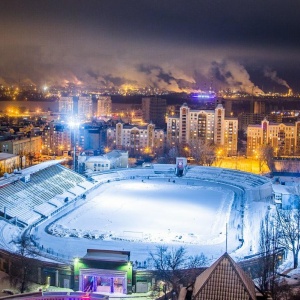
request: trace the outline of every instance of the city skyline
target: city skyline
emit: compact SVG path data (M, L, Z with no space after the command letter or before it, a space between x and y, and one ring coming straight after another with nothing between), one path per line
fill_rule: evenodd
M297 15L297 1L289 0L284 2L277 0L268 0L263 2L249 1L193 1L185 2L181 0L165 1L123 1L119 0L105 1L66 0L58 1L43 0L9 1L3 0L0 15L0 22L3 33L1 37L0 84L45 84L50 85L71 83L104 87L126 88L148 86L177 92L213 88L213 89L230 88L255 93L274 91L285 92L290 88L299 93L300 72L299 67L299 19Z

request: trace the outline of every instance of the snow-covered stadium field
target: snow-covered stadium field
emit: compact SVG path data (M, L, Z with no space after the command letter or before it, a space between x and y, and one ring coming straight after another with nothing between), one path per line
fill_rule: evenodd
M106 240L121 239L143 242L176 243L203 244L220 242L220 231L224 228L229 216L234 197L234 192L228 188L205 182L189 185L183 180L175 184L166 180L141 180L121 181L104 185L99 188L97 195L83 206L57 221L49 228L54 234L66 236L74 235Z
M181 246L186 247L189 254L194 255L202 252L208 257L213 259L219 257L226 249L226 223L228 230L228 252L241 257L255 251L260 221L269 203L262 201L256 202L251 199L252 191L247 193L230 178L225 176L223 181L210 179L209 181L198 178L186 176L179 178L175 177L127 176L127 179L106 182L93 191L83 203L72 203L72 210L54 221L50 220L43 225L36 228L34 233L39 240L39 245L50 252L67 257L80 257L85 255L87 249L100 249L123 250L131 251L131 260L144 261L149 257L149 252L155 250L156 245L165 245L175 248ZM48 234L43 231L47 226Z

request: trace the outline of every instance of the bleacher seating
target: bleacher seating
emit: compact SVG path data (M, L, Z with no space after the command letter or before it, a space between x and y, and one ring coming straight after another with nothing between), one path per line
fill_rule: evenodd
M58 164L36 170L30 174L30 181L24 182L18 178L7 183L0 185L0 210L3 214L5 209L8 218L16 218L21 222L28 225L44 216L49 216L55 211L63 206L78 195L82 195L87 190L95 186L84 177ZM267 178L244 172L219 168L194 166L188 168L184 179L213 181L238 187L250 191L258 200L262 200L269 196L271 189L271 184ZM93 176L93 180L96 180L98 184L106 183L120 180L133 179L136 177L151 177L162 178L175 176L173 165L156 165L152 168L130 169L123 169L106 171Z
M62 195L71 189L79 190L77 184L86 182L86 178L58 164L56 165L52 165L38 171L30 174L30 181L26 182L26 183L19 179L11 182L10 184L2 185L0 183L0 210L4 215L4 209L8 218L17 218L18 221L28 225L29 224L38 220L43 216L48 216L58 207L64 205L64 201L50 201L60 195ZM80 191L84 191L84 188L80 188ZM69 194L68 195L74 196L77 194ZM57 204L61 203L61 205L54 205Z

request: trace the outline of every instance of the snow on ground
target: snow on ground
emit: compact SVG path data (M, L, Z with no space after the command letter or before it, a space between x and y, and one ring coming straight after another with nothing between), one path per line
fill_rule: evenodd
M74 210L69 213L64 212L54 223L52 218L35 229L32 233L39 239L40 247L55 255L71 258L84 256L88 248L131 251L131 260L144 261L149 257L149 251L155 251L156 245L166 245L176 248L180 246L185 246L191 255L203 253L210 259L214 260L224 253L226 249L226 222L228 226L228 252L239 257L245 255L243 248L248 255L252 242L247 239L252 239L253 228L245 226L241 218L243 192L237 188L223 184L193 179L188 179L182 178L176 178L176 182L170 181L166 178L132 179L112 182L101 185L83 204L75 203ZM244 247L234 254L233 251L242 246L241 238L245 240ZM253 215L251 219L254 225L261 224ZM242 235L242 230L249 230L247 238ZM266 204L259 206L259 210L264 211ZM44 230L49 225L48 230L52 234L46 234ZM246 213L251 213L253 208L249 207ZM262 211L258 215L261 219Z
M225 238L220 236L220 228L223 228L229 215L234 196L233 192L211 184L188 185L184 182L177 184L160 180L143 180L143 182L136 180L116 182L111 189L109 184L103 185L98 191L98 195L81 208L71 213L53 224L50 228L51 233L60 236L87 236L105 240L121 239L138 242L155 242L166 243L179 242L191 244L216 244ZM223 218L220 216L228 216Z

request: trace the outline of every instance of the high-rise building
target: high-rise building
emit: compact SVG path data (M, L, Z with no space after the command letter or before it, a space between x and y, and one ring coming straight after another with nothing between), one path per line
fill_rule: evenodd
M214 139L214 144L218 146L223 146L225 151L227 155L236 155L237 153L238 130L238 119L231 117L225 117L225 110L221 104L218 104L215 110Z
M110 116L112 111L112 101L110 96L100 96L97 101L97 115L98 117L105 116Z
M195 145L200 141L217 145L222 146L227 155L237 155L238 119L232 118L225 117L225 110L221 104L218 104L215 110L192 110L186 103L181 106L179 116L175 117L176 116L167 117L167 140L170 146L187 145Z
M90 96L80 96L78 99L78 116L80 121L85 121L90 120L93 116L93 110L92 97Z
M74 105L73 101L73 97L61 97L58 102L59 102L59 113L64 114L72 115L73 113Z
M146 98L142 98L142 108L144 120L147 123L153 122L156 126L160 127L164 127L165 125L165 119L167 108L167 103L166 99L164 99L156 97L144 97Z
M50 155L62 155L66 151L68 152L72 150L73 144L71 131L68 125L67 124L57 123L52 122L47 126L45 127L43 137L43 149L42 147L43 154Z

